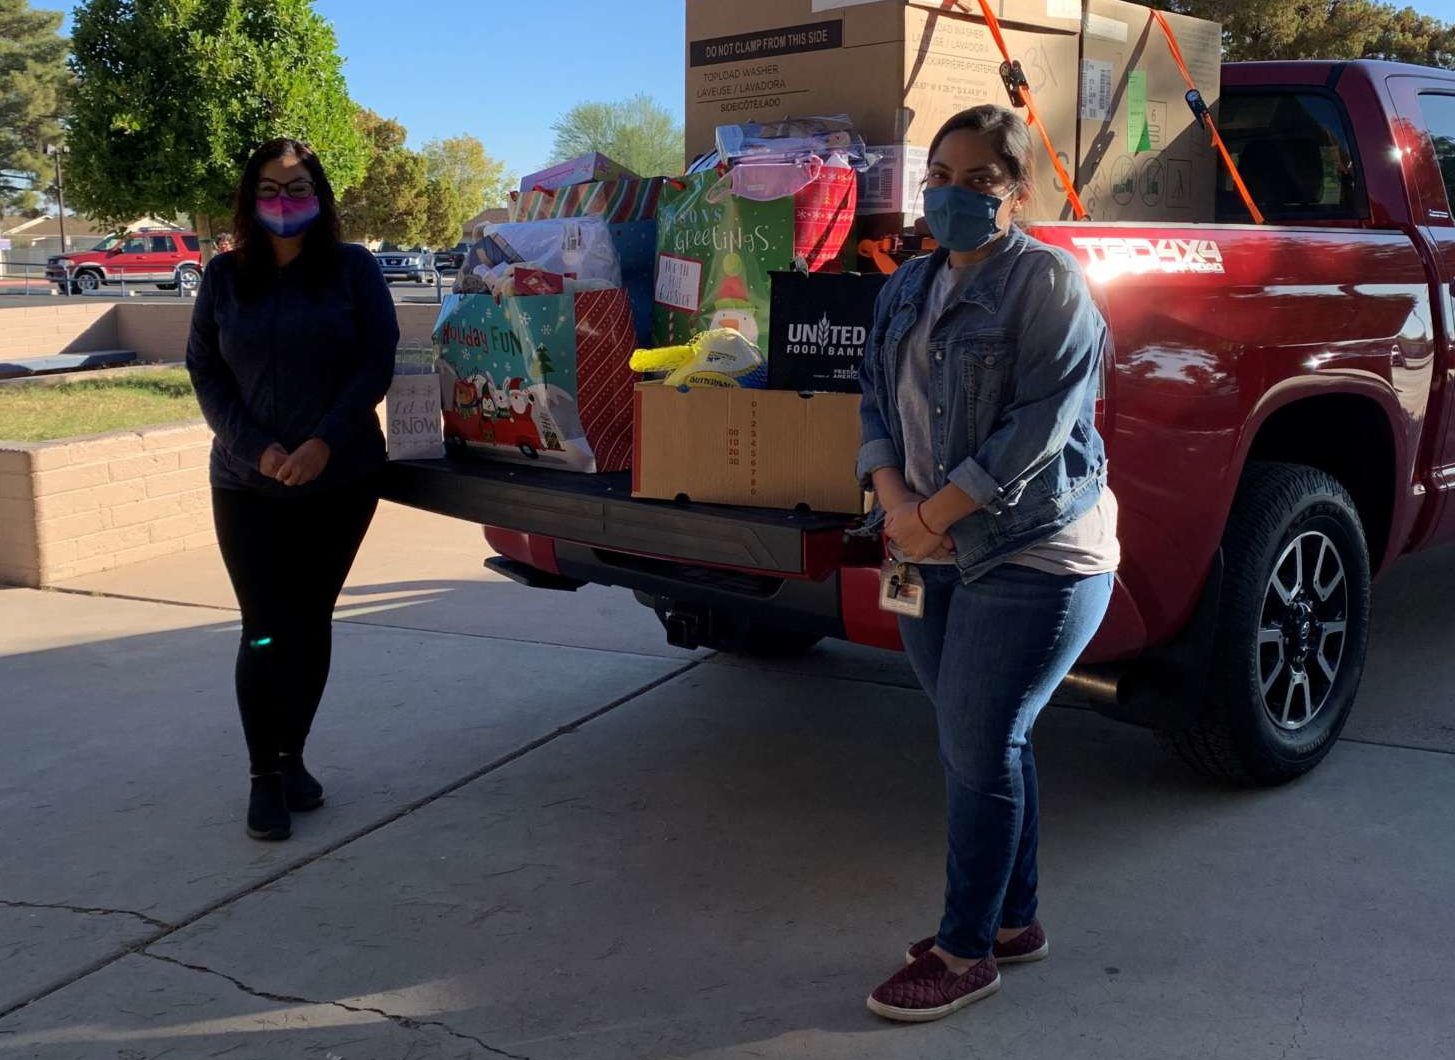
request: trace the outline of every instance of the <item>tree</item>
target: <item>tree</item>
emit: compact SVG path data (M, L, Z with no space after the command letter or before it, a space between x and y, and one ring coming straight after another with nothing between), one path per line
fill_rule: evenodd
M425 190L425 217L422 242L426 245L434 247L452 247L461 240L464 223L475 212L463 203L454 184L445 179L427 179Z
M490 158L477 138L468 134L455 137L431 140L424 145L422 152L427 161L429 179L447 181L454 187L461 203L469 211L461 222L482 209L506 206L508 193L516 180L506 174L504 164Z
M12 207L31 212L39 205L38 188L49 187L49 166L43 151L47 143L60 142L64 91L69 77L65 63L68 42L57 34L64 16L59 12L31 10L28 0L0 0L0 83L0 208Z
M675 175L683 170L685 149L683 130L670 113L645 94L615 103L590 102L578 104L551 126L555 135L551 161L563 161L588 152L600 152L641 176Z
M345 237L358 240L384 240L405 246L424 242L428 213L426 162L422 156L403 147L408 134L403 125L365 108L358 108L354 123L366 147L367 161L363 179L340 199L340 215Z
M216 216L225 213L242 165L257 144L282 135L306 141L318 153L337 192L351 187L361 179L367 156L353 117L356 107L348 98L333 30L304 0L85 0L75 11L71 68L77 81L72 95L67 190L77 207L103 220L122 223L144 214Z
M1328 59L1386 59L1447 68L1455 67L1455 27L1434 17L1369 0L1177 0L1167 5L1170 9L1222 23L1225 59L1231 60L1324 58Z

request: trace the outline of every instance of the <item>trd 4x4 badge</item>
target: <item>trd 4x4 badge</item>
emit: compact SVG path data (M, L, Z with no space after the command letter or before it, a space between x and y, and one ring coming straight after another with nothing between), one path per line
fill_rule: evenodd
M1072 244L1086 255L1088 277L1104 280L1126 273L1199 274L1224 274L1223 256L1217 242L1205 239L1152 239L1141 237L1073 237Z

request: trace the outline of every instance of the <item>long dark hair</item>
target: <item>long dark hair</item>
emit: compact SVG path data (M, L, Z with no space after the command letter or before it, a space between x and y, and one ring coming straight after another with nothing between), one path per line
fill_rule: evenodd
M335 257L334 251L341 239L335 195L320 160L308 145L292 138L278 138L264 143L255 150L245 165L234 199L233 231L241 270L240 277L243 288L255 291L266 285L276 268L269 232L256 216L256 189L264 166L271 161L292 157L304 166L314 184L319 201L320 216L306 231L301 258L310 276L316 278L333 268Z
M949 119L936 134L930 145L929 158L933 158L945 138L957 131L973 131L986 137L1006 167L1016 189L1020 190L1032 185L1034 177L1034 148L1031 134L1024 120L1014 110L994 104L983 104L960 112Z

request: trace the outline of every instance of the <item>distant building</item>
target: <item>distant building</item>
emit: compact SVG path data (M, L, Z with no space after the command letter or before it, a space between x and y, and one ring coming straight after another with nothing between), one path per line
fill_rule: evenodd
M490 208L482 211L467 221L463 227L462 240L466 242L474 242L476 229L483 224L497 224L509 222L510 217L508 208Z
M10 250L0 251L0 261L15 264L43 264L47 258L68 251L89 250L109 235L114 234L115 229L78 215L67 215L65 222L65 247L62 246L59 219L53 216L34 218L0 215L0 240L10 240ZM128 230L139 228L168 228L179 231L183 226L175 222L148 216L123 227Z

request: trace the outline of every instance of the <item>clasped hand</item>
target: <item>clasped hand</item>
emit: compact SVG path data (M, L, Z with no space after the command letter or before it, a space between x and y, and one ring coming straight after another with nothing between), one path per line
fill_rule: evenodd
M912 494L888 508L885 532L907 560L914 562L922 562L927 560L942 561L951 559L955 550L953 542L948 533L936 534L922 520L919 513L919 505L924 502L922 497Z
M328 445L320 439L313 438L306 441L291 453L280 444L274 443L266 449L259 463L259 470L265 475L291 487L303 486L317 478L327 466L331 453Z

